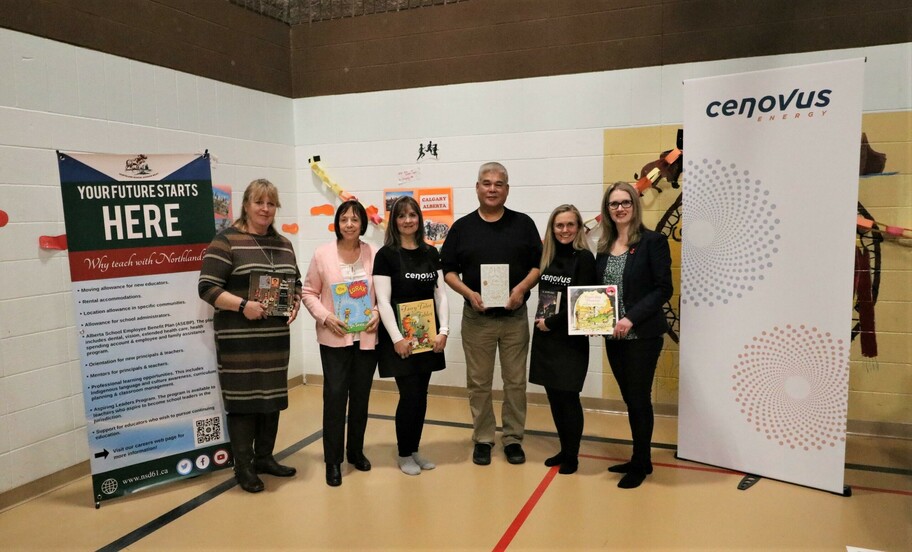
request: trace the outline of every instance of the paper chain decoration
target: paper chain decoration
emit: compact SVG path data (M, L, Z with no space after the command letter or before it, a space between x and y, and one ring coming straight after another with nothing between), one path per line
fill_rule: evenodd
M343 201L358 199L355 195L348 192L331 179L320 164L320 156L315 156L307 160L313 172L324 184L327 188L338 196ZM376 206L370 205L365 208L369 221L377 226L385 229L385 222L383 217ZM326 212L325 206L311 208L311 215L322 214L327 214L331 216L334 210L329 205L329 213Z
M900 238L912 238L912 229L895 226L885 225L872 219L865 218L861 215L857 215L857 227L862 230L880 233L880 234ZM880 227L881 228L874 228L874 224Z

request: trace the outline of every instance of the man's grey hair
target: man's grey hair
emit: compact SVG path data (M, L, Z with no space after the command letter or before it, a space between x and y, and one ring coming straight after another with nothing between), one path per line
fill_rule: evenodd
M477 181L481 182L484 174L491 172L496 172L502 174L504 182L508 184L509 180L507 169L499 162L487 162L479 168Z

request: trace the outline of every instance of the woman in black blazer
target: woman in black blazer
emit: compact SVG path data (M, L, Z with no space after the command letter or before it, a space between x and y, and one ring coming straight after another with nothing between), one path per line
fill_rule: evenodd
M627 408L633 443L633 455L629 462L610 467L608 471L625 474L617 485L621 488L637 488L653 470L651 460L651 443L654 421L651 392L658 360L668 327L663 307L673 294L670 250L665 237L644 227L639 193L627 182L616 182L607 189L603 197L600 223L602 234L598 243L596 263L597 276L601 284L618 285L618 321L613 334L605 337L607 357Z

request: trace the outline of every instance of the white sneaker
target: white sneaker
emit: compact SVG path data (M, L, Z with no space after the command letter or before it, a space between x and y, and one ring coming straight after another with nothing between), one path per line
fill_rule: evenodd
M417 452L411 454L411 458L414 459L415 463L419 465L421 470L432 470L436 468L436 465L428 459L422 456Z
M411 455L407 457L398 457L397 461L401 471L408 475L419 475L421 472L421 468L415 461Z

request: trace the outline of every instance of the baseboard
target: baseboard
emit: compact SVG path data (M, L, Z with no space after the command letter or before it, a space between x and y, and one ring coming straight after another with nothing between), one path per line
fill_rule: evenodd
M14 488L0 494L0 513L15 506L64 486L80 478L91 474L90 462L87 460L75 465ZM86 497L86 506L94 504L90 495Z
M856 420L847 420L847 430L848 434L879 437L908 439L912 439L912 424L899 423L893 422L880 422Z

